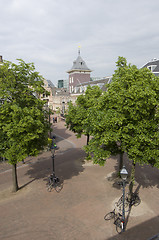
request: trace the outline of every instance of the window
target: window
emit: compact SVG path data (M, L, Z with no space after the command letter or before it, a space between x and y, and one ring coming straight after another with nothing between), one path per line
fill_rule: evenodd
M151 66L148 66L148 68L151 72Z
M158 65L150 65L146 67L152 72L154 71L157 66Z

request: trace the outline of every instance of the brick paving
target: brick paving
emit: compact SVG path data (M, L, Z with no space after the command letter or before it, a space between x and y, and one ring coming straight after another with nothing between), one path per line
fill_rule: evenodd
M134 188L139 188L139 194L142 201L140 205L136 207L132 207L131 213L128 217L128 222L126 232L119 235L116 233L115 226L112 221L108 222L104 221L104 215L113 209L113 203L121 196L122 191L115 183L114 173L117 168L117 158L110 158L104 167L94 165L90 162L85 162L85 154L81 147L86 143L86 138L77 139L74 134L66 129L63 121L60 121L52 127L57 136L56 140L59 148L56 152L55 161L55 169L56 175L64 180L63 188L60 193L46 191L46 187L47 179L52 170L51 153L47 152L41 154L35 158L30 157L25 160L26 164L18 163L18 175L20 190L16 193L11 193L11 172L10 167L4 163L0 165L0 239L13 240L48 240L52 239L61 240L114 240L135 240L146 240L159 232L159 170L146 166L141 167L137 166L136 183ZM125 156L125 161L126 167L130 170L129 165Z

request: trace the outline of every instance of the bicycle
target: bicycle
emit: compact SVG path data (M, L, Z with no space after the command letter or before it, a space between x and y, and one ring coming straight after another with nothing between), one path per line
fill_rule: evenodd
M55 192L60 192L62 190L63 186L63 181L59 181L61 180L57 177L56 178L55 171L55 166L54 161L55 155L55 151L57 148L57 146L55 140L55 136L53 136L51 147L50 149L52 154L52 164L53 170L52 168L53 173L49 176L47 187L47 191L51 192L51 191L53 188L57 191Z
M125 212L128 212L131 206L138 206L141 202L141 200L139 196L138 197L138 193L133 193L131 194L128 192L125 197L125 198L124 204ZM123 196L121 196L119 200L117 200L119 201L115 203L115 205L119 212L122 212L123 204Z
M120 213L116 213L116 209L114 207L114 210L106 214L104 217L105 220L109 220L114 219L115 220L118 216L119 214L120 216Z
M123 232L124 232L124 227L125 223L122 217L123 216L119 216L114 223L116 226L116 230L119 234Z
M126 200L130 205L131 206L135 206L135 207L139 205L141 202L141 200L139 196L138 197L138 193L130 193L132 194L128 193L126 195Z
M133 194L127 193L125 199L124 203L125 207L125 211L129 211L129 210L131 207L132 206L138 206L141 202L141 200L139 196L138 197L138 193L131 193ZM119 215L115 221L114 223L116 226L116 230L119 234L125 230L125 222L121 214L119 214ZM123 207L123 196L121 196L121 197L116 204L116 207L117 205L119 209L121 212L121 207ZM128 210L127 209L128 206Z
M115 208L114 210L106 214L104 217L105 220L109 220L114 219L114 223L116 226L116 230L119 234L124 231L124 222L122 218L122 215L118 212L117 214Z
M118 211L122 213L123 205L123 197L122 195L116 203L115 201L115 206L118 210ZM125 212L128 212L129 210L129 201L128 203L127 199L125 199L124 204Z
M62 189L63 187L63 181L60 181L60 179L54 175L52 173L49 177L47 187L47 191L51 192L52 189L56 189L54 190L59 193Z

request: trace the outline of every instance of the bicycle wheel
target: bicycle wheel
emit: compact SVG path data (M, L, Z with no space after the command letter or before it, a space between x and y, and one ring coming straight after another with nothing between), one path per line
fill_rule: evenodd
M116 202L117 207L121 205L123 201L123 196L121 196L118 201L119 202Z
M115 216L115 212L113 211L108 213L104 216L105 221L106 220L110 220L114 218Z
M48 184L51 185L53 181L53 178L52 173L48 178Z
M54 183L54 188L57 193L58 193L63 189L63 185L64 183L63 178L58 179L60 178L56 178L56 181Z
M116 208L117 208L119 213L121 214L123 210L123 202L120 202L120 204L116 203L115 204ZM125 212L128 212L129 210L129 202L126 201L128 200L125 200L124 205Z
M56 192L58 193L62 190L63 186L64 185L59 182L55 184L55 188L54 186Z
M121 201L119 205L119 201L117 202L115 202L115 210L116 208L117 212L122 213L122 209L123 205Z
M135 199L132 205L136 206L135 207L139 205L141 202L141 200L137 194L135 197Z
M123 223L120 218L118 218L115 223L116 227L116 230L119 234L123 232L123 227L124 227Z
M51 192L52 188L52 184L48 184L47 187L47 191L50 192Z
M129 211L129 207L130 205L128 201L126 199L125 201L125 205L124 203L125 207L125 212L128 212Z

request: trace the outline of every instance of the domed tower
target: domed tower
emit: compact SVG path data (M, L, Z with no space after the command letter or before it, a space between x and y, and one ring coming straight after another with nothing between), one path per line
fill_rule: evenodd
M72 66L71 70L67 71L68 74L69 72L69 91L71 94L74 90L75 86L81 84L85 82L89 82L90 80L90 73L92 72L87 66L84 60L81 58L80 53L80 48L78 51L78 55L77 59L73 62L73 66Z

